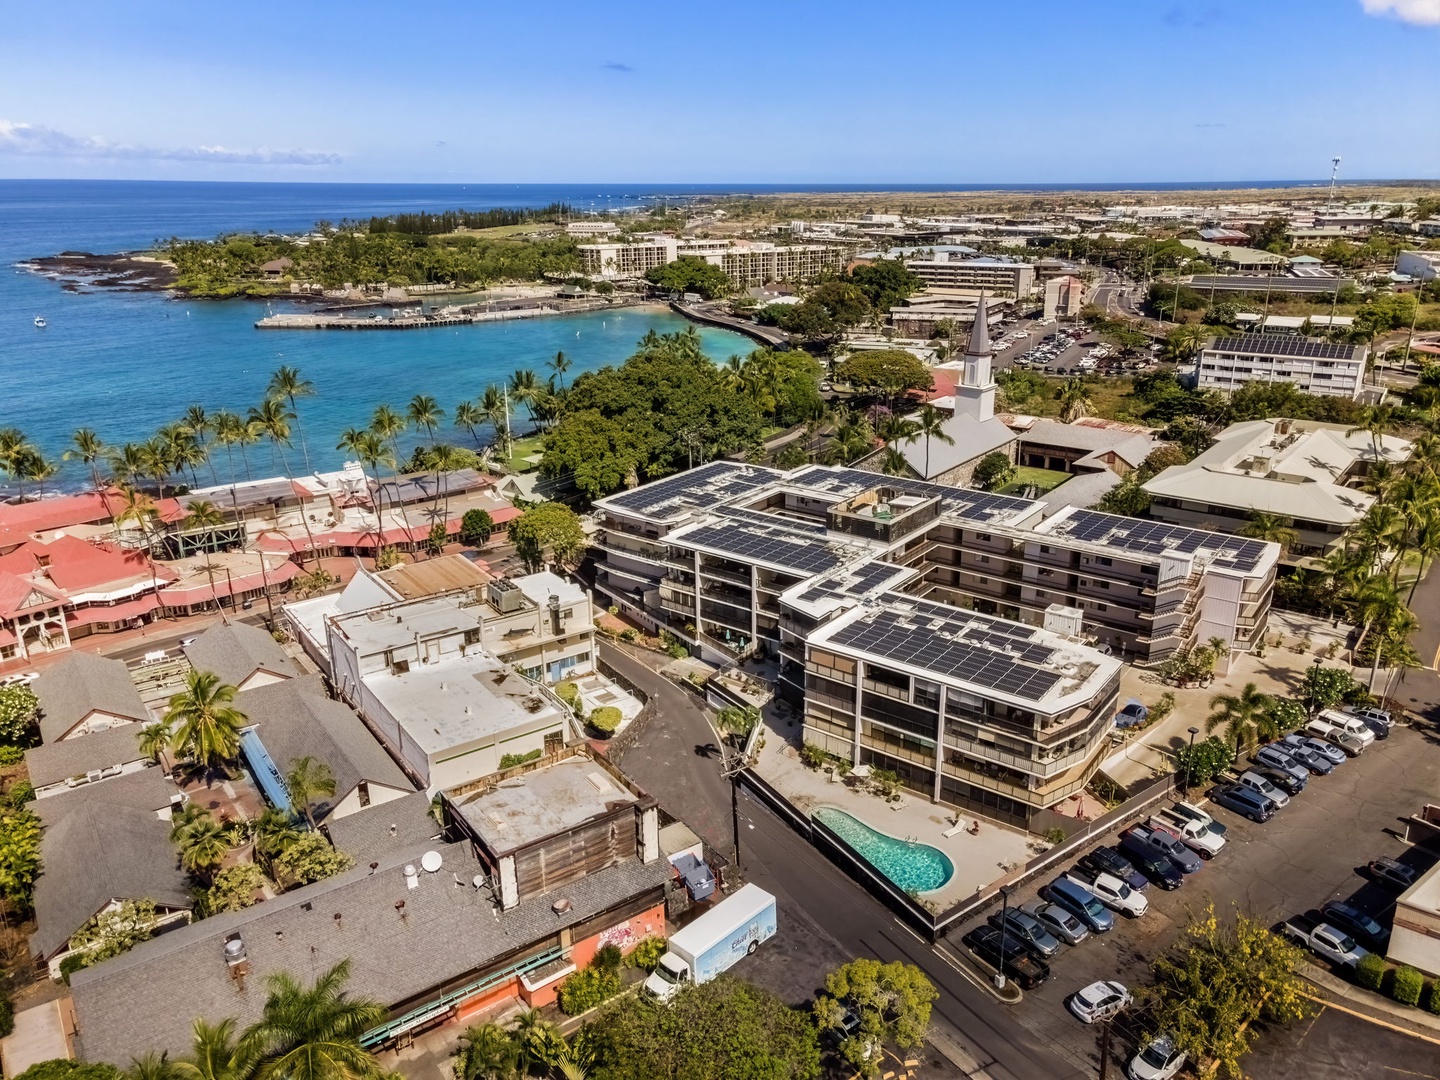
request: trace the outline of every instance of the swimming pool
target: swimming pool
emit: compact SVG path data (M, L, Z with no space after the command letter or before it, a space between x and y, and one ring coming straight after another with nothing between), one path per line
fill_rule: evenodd
M886 877L908 893L923 893L943 887L954 875L954 867L948 856L938 849L926 844L897 839L874 829L842 810L832 807L819 807L811 815L830 829L860 854Z

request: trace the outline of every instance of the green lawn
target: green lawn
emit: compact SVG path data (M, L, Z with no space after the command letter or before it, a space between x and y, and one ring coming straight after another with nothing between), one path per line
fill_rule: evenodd
M1026 466L1016 467L1014 478L1000 493L1020 495L1027 487L1034 486L1038 495L1047 493L1070 479L1072 475L1064 472Z
M543 435L533 435L527 437L516 439L512 445L510 456L503 460L505 464L518 472L526 472L534 470L538 465L526 459L539 456L543 447Z

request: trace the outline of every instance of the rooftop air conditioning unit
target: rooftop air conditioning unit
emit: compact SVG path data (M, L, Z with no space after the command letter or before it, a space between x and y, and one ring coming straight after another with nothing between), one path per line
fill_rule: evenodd
M524 608L525 600L524 594L514 582L506 579L500 579L490 583L489 588L489 600L502 614L511 614Z

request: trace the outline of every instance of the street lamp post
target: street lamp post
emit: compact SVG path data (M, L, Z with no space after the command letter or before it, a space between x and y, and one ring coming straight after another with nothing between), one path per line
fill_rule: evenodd
M1199 733L1198 727L1192 726L1188 729L1190 738L1189 743L1190 754L1187 759L1187 763L1185 787L1185 794L1188 799L1193 782L1193 749L1196 737Z
M1008 899L1016 887L1012 885L1002 885L999 890L1002 897L1002 916L1000 926L999 962L994 980L994 984L997 989L1004 989L1007 980L1004 972L1005 956L1007 940L1007 932L1006 915L1008 911Z
M1313 719L1316 710L1316 700L1315 696L1318 686L1313 676L1309 694L1307 696L1307 715ZM1312 672L1318 673L1322 663L1322 659L1317 656L1312 660Z

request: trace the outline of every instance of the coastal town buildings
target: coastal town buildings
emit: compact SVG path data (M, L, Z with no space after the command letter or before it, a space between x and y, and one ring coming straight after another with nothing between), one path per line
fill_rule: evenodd
M1033 264L990 257L956 258L945 252L939 252L932 257L906 260L905 266L923 281L930 292L984 292L994 298L1013 299L1026 297L1033 292L1035 284L1035 269Z
M1284 333L1267 332L1214 338L1205 344L1196 361L1197 386L1201 389L1233 390L1251 382L1290 381L1302 392L1355 399L1362 387L1366 368L1367 349L1363 344L1341 344Z
M685 256L701 258L723 270L734 286L742 288L761 285L773 281L802 281L812 279L825 271L836 272L844 268L848 252L844 246L821 244L780 245L761 241L731 240L696 240L659 236L632 243L581 244L579 249L586 275L608 278L633 278Z
M1238 534L1258 512L1289 519L1298 536L1286 555L1291 561L1322 556L1343 542L1347 531L1359 522L1376 498L1359 487L1368 470L1379 462L1398 466L1410 457L1410 442L1388 434L1377 439L1345 425L1283 419L1240 422L1219 433L1213 446L1185 464L1168 467L1143 485L1152 498L1150 516L1160 521Z

